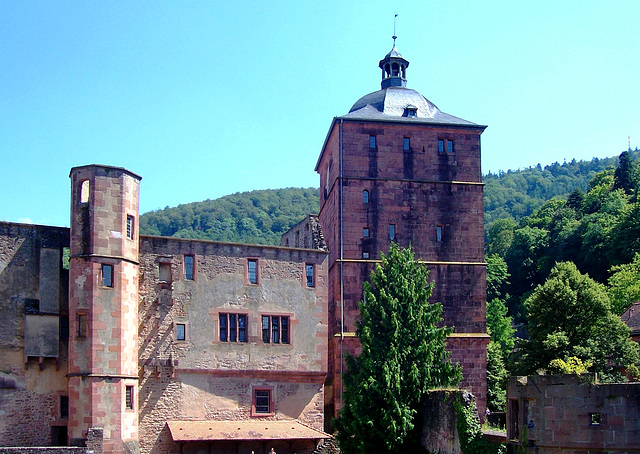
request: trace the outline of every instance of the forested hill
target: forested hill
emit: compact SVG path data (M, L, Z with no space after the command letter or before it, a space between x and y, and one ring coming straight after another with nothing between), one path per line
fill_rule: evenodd
M258 244L279 244L281 234L310 213L319 213L318 188L287 188L272 190L258 190L230 195L217 199L191 203L146 213L141 216L140 227L141 234L203 239ZM546 201L555 196L565 197L576 188L586 191L592 178L607 167L617 165L618 155L609 158L555 163L544 167L540 165L522 170L509 171L485 175L485 223L510 216L517 220L532 213ZM640 150L631 152L634 159L640 158Z

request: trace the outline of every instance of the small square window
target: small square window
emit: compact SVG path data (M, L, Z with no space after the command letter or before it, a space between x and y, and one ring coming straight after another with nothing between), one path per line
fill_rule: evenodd
M176 326L176 340L179 341L186 341L186 324L182 323L178 323L174 326Z
M162 282L171 282L171 263L160 262L158 265L159 267L159 280Z
M134 238L134 217L130 215L127 215L126 224L126 236L129 240Z
M102 270L102 285L105 287L112 287L114 286L113 277L113 265L106 264L102 264L101 268Z
M602 420L601 413L590 413L589 416L589 421L590 421L589 425L594 426L600 426L602 422Z
M370 257L370 256L369 252L362 252L362 258L365 259L369 259Z
M445 150L445 146L444 141L443 139L439 139L438 142L438 151L439 153L443 153Z
M315 285L315 274L314 265L312 264L305 264L306 286L309 287L314 287Z
M410 138L408 137L404 137L403 140L403 150L405 151L409 151L410 149Z
M390 240L395 240L396 232L396 225L394 224L390 224L389 227L389 236Z
M363 237L365 238L369 238L370 234L370 232L369 228L363 228Z
M450 140L448 140L447 143L447 152L450 153L454 153L454 142Z
M186 280L193 280L194 278L194 256L189 255L185 255L184 258L184 276Z
M257 284L258 282L258 260L256 259L248 259L247 266L247 279L250 284Z
M443 227L441 226L436 226L436 241L441 242L443 238Z
M134 386L130 386L128 385L126 386L125 387L125 405L126 409L134 409Z
M374 135L370 135L369 138L369 148L371 149L375 149L376 147L376 136Z
M253 398L254 404L254 415L267 415L273 413L272 408L272 398L270 389L254 389L254 394Z

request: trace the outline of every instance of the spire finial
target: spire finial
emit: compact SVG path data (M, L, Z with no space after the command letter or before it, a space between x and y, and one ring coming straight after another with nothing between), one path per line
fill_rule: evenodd
M392 38L393 40L393 47L395 47L395 43L397 38L396 33L396 19L398 15L399 14L395 13L394 18L394 29Z

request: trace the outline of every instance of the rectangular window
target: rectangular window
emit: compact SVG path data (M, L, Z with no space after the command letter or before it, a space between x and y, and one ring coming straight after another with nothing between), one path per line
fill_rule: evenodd
M130 386L128 384L125 388L125 405L126 409L134 409L134 386Z
M81 338L85 338L87 335L87 315L85 314L76 314L77 320L77 334L76 332L77 337Z
M254 392L254 406L256 414L268 414L272 413L271 408L271 390L260 389L256 389Z
M314 287L315 285L315 274L314 265L312 264L306 264L305 266L306 282L306 286L309 287Z
M102 285L105 287L112 287L114 286L113 279L113 265L103 264L102 265Z
M374 135L370 135L369 138L369 148L371 149L375 149L376 147L376 136Z
M258 260L254 259L249 259L247 263L247 271L248 273L247 278L249 283L253 284L257 284L258 282Z
M184 258L184 276L186 280L193 280L194 278L194 256L189 255L185 255Z
M436 226L436 241L441 242L443 237L443 227L441 226Z
M365 252L367 251L363 252L362 253L362 258L365 259L369 259L370 257L370 256L369 252Z
M370 232L369 228L363 228L363 236L364 238L368 238L370 236Z
M454 153L454 142L450 140L448 140L447 143L447 152L450 153Z
M394 224L390 224L389 227L389 236L390 240L395 240L396 232L396 225Z
M134 233L134 217L130 215L127 215L126 224L126 237L129 239L133 239Z
M262 316L262 337L264 343L277 343L288 344L290 339L289 326L289 317L283 316Z
M182 323L177 323L176 326L176 340L179 341L185 341L186 339L186 324Z
M159 266L159 280L162 282L171 282L171 264L162 262L158 264Z
M409 151L410 149L410 138L408 137L404 137L403 140L403 150L405 151Z
M219 316L219 340L222 342L247 342L247 314L231 314L221 313Z
M60 396L60 418L63 419L67 419L69 414L69 400L68 396Z
M438 151L439 153L443 153L445 151L445 147L444 140L442 139L438 139Z
M599 413L590 413L589 416L589 421L591 426L600 426L602 422L601 414Z
M69 338L69 318L64 316L60 316L59 326L60 336L60 340L68 340Z

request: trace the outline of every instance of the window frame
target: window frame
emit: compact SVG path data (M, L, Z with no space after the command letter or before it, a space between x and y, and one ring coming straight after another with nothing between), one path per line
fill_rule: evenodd
M252 285L260 285L260 273L259 258L247 258L246 265L246 272L245 276L247 284ZM255 270L252 272L251 268L252 264L255 264ZM252 274L254 275L252 279Z
M217 338L218 342L228 344L245 344L249 342L249 318L248 313L242 312L218 312L218 323ZM244 319L244 327L241 326L241 319ZM241 340L241 333L244 333L244 340ZM234 327L231 326L232 318L234 319ZM224 329L224 337L223 334L223 327ZM233 341L232 338L232 331L233 333Z
M397 232L396 224L394 223L390 223L389 226L389 238L391 241L395 241L396 240Z
M403 151L409 151L411 150L410 137L405 137L407 136L403 137Z
M309 263L305 263L305 283L307 288L314 288L316 285L316 279L315 264Z
M260 330L262 342L263 344L284 345L292 345L291 321L292 317L290 314L270 314L264 313L260 315ZM277 341L273 340L276 334L277 336ZM273 322L277 320L277 326ZM285 319L287 323L283 323ZM265 319L267 323L265 326Z
M59 407L58 411L59 419L67 420L69 416L69 396L65 394L59 396Z
M88 332L88 314L85 312L76 312L76 338L80 338L83 339L87 338Z
M134 385L125 385L125 410L135 410L135 394Z
M366 190L366 189L362 191L362 201L365 205L366 204L370 203L370 194L369 190Z
M252 394L251 417L266 417L275 415L274 396L274 388L266 386L257 386L252 388ZM259 396L262 398L266 397L268 400L268 411L258 411L258 393L265 393L266 395Z
M168 283L172 282L172 268L170 262L158 262L158 281L164 283ZM167 275L168 272L168 277Z
M369 134L369 148L370 150L378 148L377 147L377 136L373 134Z
M126 227L125 225L126 233L126 238L130 240L134 240L135 228L135 217L132 215L127 215L126 218Z
M436 242L442 242L443 240L443 225L436 225Z
M445 143L445 139L438 139L437 145L438 149L438 153L445 153L446 149Z
M113 264L101 263L101 277L102 287L107 288L115 288L115 272L114 274L115 269ZM105 273L105 270L109 270L109 273Z
M367 251L363 251L362 254L362 259L370 259L370 253Z
M190 280L194 281L196 276L196 264L195 255L189 254L185 254L183 257L183 276L185 280ZM191 260L190 266L187 265L187 259ZM191 277L189 277L189 272L190 274Z
M174 337L177 343L178 342L187 342L188 338L188 323L184 322L175 322L174 325ZM182 338L179 337L179 327L182 327L183 332L182 333Z
M449 140L448 138L446 145L446 150L448 154L452 154L455 153L455 145L453 140Z
M367 227L363 227L363 232L362 234L363 238L370 238L370 229Z

